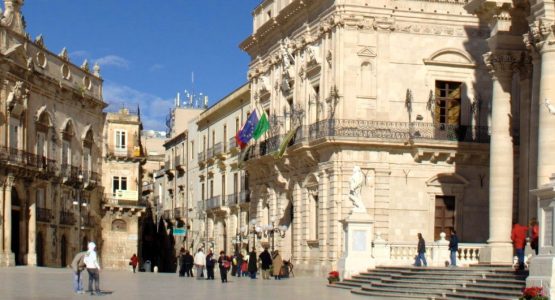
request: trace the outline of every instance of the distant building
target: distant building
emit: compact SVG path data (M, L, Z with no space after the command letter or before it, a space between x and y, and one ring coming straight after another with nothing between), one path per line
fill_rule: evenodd
M101 183L103 114L102 81L97 64L92 71L87 61L80 66L71 63L65 47L57 56L46 48L44 37L39 36L32 41L25 31L23 18L21 12L22 0L4 0L5 8L0 25L0 140L0 266L29 265L66 267L75 253L85 249L89 241L102 242L100 222L102 215L100 208L103 190Z

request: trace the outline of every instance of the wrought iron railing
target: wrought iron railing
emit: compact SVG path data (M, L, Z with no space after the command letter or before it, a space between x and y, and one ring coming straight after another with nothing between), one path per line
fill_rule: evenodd
M239 204L247 203L250 202L250 191L248 190L244 190L240 192L239 197Z
M124 206L145 207L146 207L148 201L145 199L134 200L118 199L107 197L104 200L104 202L113 205ZM108 195L113 195L111 194L105 194ZM154 201L155 201L156 204L156 198Z
M51 221L52 215L52 211L49 209L38 207L37 208L36 213L36 217L38 222L50 223Z
M413 123L403 122L373 121L359 120L329 119L318 122L309 126L309 140L313 140L325 137L337 137L370 138L392 140L434 140L483 143L489 143L488 127L484 126L472 126L443 124L412 122Z
M237 142L235 138L236 137L233 137L229 139L229 150L231 150L237 147L238 147Z
M7 162L17 165L35 167L39 167L39 164L42 160L36 155L19 149L11 148L3 146L0 146L0 161Z
M207 151L206 159L211 159L214 155L214 148L208 148Z
M234 194L229 194L226 196L228 205L234 205L238 203L239 196L238 193L232 193Z
M224 205L224 203L222 203L222 198L219 196L214 196L206 201L206 209L212 209L220 207Z
M223 151L223 146L221 142L220 143L216 143L213 148L213 154L216 155L221 154Z
M65 211L60 211L60 224L69 225L74 225L76 221L73 212Z

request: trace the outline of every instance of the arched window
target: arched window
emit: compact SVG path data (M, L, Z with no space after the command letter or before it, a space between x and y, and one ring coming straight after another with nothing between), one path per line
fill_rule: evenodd
M119 219L112 221L112 231L125 232L127 231L127 223L123 220Z

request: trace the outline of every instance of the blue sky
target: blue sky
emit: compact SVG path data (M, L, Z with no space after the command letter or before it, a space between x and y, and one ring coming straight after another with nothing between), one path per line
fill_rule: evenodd
M23 9L28 31L33 38L42 33L47 47L54 53L59 53L66 46L72 61L79 66L85 58L91 62L98 61L101 66L101 73L104 80L104 100L118 107L125 103L133 108L140 102L145 129L165 130L164 120L178 91L191 90L191 72L195 74L195 91L207 94L211 105L247 81L246 76L250 57L237 47L252 31L252 11L262 0L32 0L26 0Z

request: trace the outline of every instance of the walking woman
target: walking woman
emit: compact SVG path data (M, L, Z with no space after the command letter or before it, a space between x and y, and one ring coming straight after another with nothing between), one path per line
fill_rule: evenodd
M226 283L228 282L227 277L227 273L231 266L230 257L226 256L224 251L221 251L219 257L218 262L220 273L222 283Z
M249 254L248 265L248 270L251 279L256 279L257 269L257 256L254 246Z

